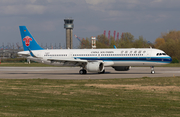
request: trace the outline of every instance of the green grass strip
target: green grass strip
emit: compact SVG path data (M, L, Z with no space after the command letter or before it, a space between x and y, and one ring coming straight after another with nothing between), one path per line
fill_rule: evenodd
M180 116L180 83L179 81L180 77L158 78L153 78L143 77L145 78L133 79L122 79L100 80L61 80L39 79L0 79L0 116L9 117L63 117L122 117L120 116L129 117L176 117Z

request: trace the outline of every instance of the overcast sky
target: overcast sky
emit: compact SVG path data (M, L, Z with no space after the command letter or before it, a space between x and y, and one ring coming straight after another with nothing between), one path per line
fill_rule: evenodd
M17 43L21 44L19 28L20 25L25 25L32 34L36 40L40 44L44 44L48 43L57 44L61 43L62 46L65 46L65 39L64 18L68 18L70 17L74 19L74 26L73 33L82 38L94 36L101 34L106 30L106 34L110 30L112 36L114 31L121 33L124 32L129 32L137 38L142 35L147 41L154 42L156 38L160 36L162 32L167 32L171 30L180 30L180 0L0 0L0 34L1 38L0 47L4 41L4 43ZM73 36L74 46L75 47L79 44L78 40Z

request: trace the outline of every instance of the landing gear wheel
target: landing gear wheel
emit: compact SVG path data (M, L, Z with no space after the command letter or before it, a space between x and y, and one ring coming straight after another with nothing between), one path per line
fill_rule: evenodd
M155 74L155 71L151 71L151 74Z
M81 70L80 69L79 74L83 74L83 70Z
M81 69L79 72L79 74L87 74L87 71L85 69Z
M83 74L87 74L87 71L85 70L83 70Z
M153 65L151 68L151 74L155 74L154 67Z

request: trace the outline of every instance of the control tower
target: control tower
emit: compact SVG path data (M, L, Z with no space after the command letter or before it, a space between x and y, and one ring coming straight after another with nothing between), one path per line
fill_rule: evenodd
M66 18L68 19L64 19L64 27L66 30L66 49L69 49L67 48L72 49L73 47L73 38L72 40L73 36L72 32L74 27L73 20L74 22L74 20L70 18Z

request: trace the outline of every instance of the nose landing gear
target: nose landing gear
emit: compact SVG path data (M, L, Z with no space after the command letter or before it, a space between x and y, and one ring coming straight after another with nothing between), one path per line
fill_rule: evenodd
M154 67L153 65L151 68L151 74L155 74Z

